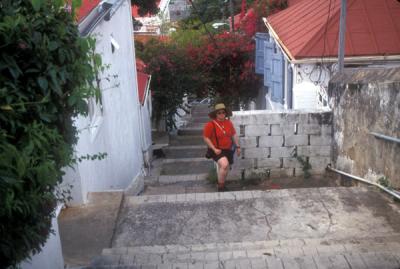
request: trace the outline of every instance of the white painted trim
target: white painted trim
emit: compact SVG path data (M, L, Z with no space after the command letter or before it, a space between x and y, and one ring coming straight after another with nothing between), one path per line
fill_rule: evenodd
M400 55L389 55L387 56L365 56L349 57L345 57L344 60L345 63L354 63L358 62L363 63L361 62L378 61L400 61ZM322 62L326 63L330 62L330 63L339 61L337 57L327 57L321 58L323 57L319 58L312 58L300 59L296 60L296 59L292 60L292 63L296 64L315 63Z

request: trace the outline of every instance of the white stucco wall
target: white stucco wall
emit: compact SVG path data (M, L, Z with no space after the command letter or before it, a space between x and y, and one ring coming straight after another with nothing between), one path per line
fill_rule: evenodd
M54 234L50 234L48 238L44 247L43 247L41 252L31 257L31 259L25 261L20 264L21 269L64 269L64 262L62 254L61 244L57 219L55 216L52 220L52 229L54 230ZM58 207L56 211L56 216L58 216L61 207Z
M144 103L140 108L141 125L142 141L142 150L144 158L144 163L146 168L150 169L150 164L152 157L152 142L151 127L152 103L151 96L151 92L148 92L148 95Z
M92 155L101 152L107 153L105 160L83 161L78 164L74 172L69 171L65 178L65 182L75 182L76 188L73 192L72 204L82 201L86 202L87 193L91 192L118 189L125 189L133 180L137 180L142 173L143 161L140 133L140 105L138 100L134 45L132 35L132 21L129 1L122 0L122 4L117 8L109 21L102 20L90 35L96 37L96 51L102 56L103 64L108 66L101 76L102 100L102 114L98 105L97 109L98 113L96 117L78 117L75 122L77 127L80 131L78 143L76 147L77 157L88 154ZM111 37L117 42L119 47L112 53ZM80 187L76 182L80 177Z
M315 109L323 107L323 99L327 100L327 91L329 80L331 76L329 69L325 65L309 64L297 64L293 66L293 77L294 75L293 84L293 109Z

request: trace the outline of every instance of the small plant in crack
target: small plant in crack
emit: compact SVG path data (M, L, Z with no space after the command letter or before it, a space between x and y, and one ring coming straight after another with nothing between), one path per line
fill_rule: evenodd
M291 152L292 157L296 158L297 161L301 164L303 173L305 179L309 179L311 176L310 170L312 169L312 165L309 162L309 157L305 156L299 156L297 153L297 148L296 146L292 153Z
M389 178L385 177L387 176L384 176L380 177L377 181L379 182L377 183L384 187L389 189L393 189L393 187L391 185Z
M311 171L312 167L310 163L309 162L308 157L296 156L297 161L301 164L303 173L305 179L309 179L311 176L310 169Z

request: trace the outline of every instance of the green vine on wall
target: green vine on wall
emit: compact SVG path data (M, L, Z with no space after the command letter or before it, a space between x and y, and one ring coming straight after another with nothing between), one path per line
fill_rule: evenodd
M95 82L102 63L100 56L94 53L95 40L80 38L73 14L73 9L80 1L74 1L71 14L65 7L63 0L46 1L42 0L1 0L0 5L0 254L1 268L14 266L31 255L40 251L51 230L51 222L58 199L62 199L63 195L57 188L64 174L62 168L72 165L77 161L74 157L74 145L77 141L78 131L73 124L73 118L88 114L87 100L94 97L99 101L101 94Z
M311 175L310 171L312 168L311 164L309 162L307 157L297 156L296 157L297 161L301 164L303 173L305 178L307 179L311 177Z

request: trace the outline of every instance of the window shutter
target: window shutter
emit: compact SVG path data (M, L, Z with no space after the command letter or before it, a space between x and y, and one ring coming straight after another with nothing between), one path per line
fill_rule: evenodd
M283 76L284 62L284 58L282 53L279 47L275 44L274 43L274 48L272 56L271 77L272 82L271 95L272 100L275 102L283 103Z
M264 43L268 38L268 33L256 33L255 38L256 44L255 63L255 73L258 74L264 74Z
M268 38L264 43L264 73L263 71L264 77L264 86L267 86L270 90L272 86L272 67L273 53L274 47L273 42L271 42Z

